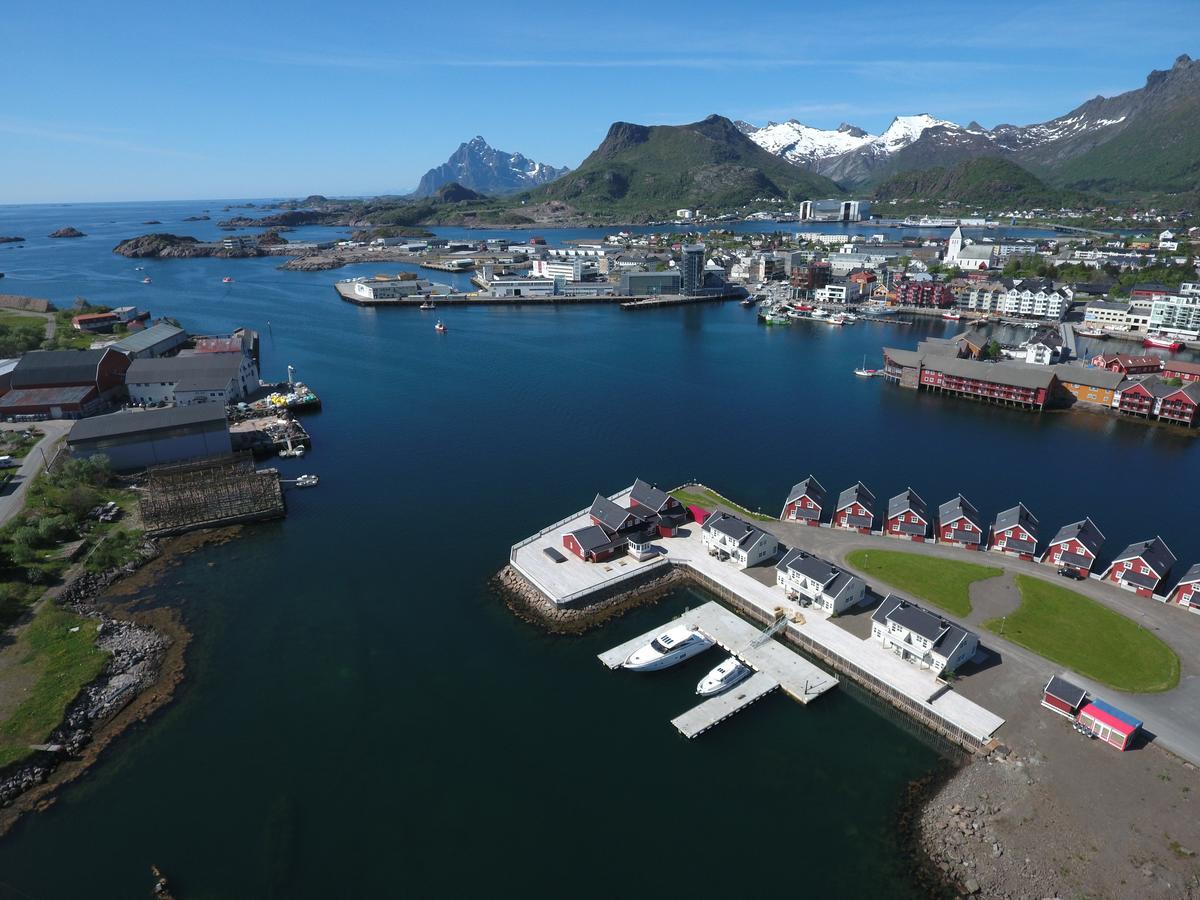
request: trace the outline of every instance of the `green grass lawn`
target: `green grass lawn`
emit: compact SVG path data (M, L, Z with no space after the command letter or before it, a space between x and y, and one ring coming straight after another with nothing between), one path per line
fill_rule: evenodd
M985 628L1072 670L1118 690L1133 692L1160 692L1176 687L1180 678L1180 660L1171 648L1135 622L1076 592L1050 582L1024 575L1016 575L1015 580L1022 597L1020 609L1002 620L994 619L984 623Z
M21 759L30 753L29 745L43 742L62 720L66 709L79 693L83 686L97 677L107 662L108 654L95 646L97 622L76 616L47 601L18 640L28 653L21 664L38 666L41 672L28 696L5 722L0 725L0 768Z
M0 324L11 327L30 326L36 327L44 329L48 320L40 316L25 314L19 312L2 309L0 309Z
M972 611L968 590L972 583L1002 575L1001 568L897 551L857 550L847 555L847 563L868 576L907 593L920 598L954 615L965 616Z
M772 521L774 517L751 511L715 492L709 489L691 485L686 488L672 491L671 495L685 505L695 505L710 511L719 506L723 506L743 512L750 518L762 521Z

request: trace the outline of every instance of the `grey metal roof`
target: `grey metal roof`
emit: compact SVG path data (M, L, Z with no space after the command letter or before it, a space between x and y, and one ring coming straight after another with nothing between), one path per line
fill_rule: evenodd
M833 580L823 586L823 592L828 595L834 598L838 597L845 591L853 588L861 579L850 573L838 570Z
M887 514L889 518L910 511L916 513L923 519L927 518L927 508L924 500L909 487L903 492L889 499Z
M1082 705L1087 696L1085 690L1057 676L1052 676L1044 689L1044 694L1054 697L1066 703L1072 708L1076 708Z
M1019 526L1032 536L1037 537L1039 525L1038 521L1022 502L1017 505L999 513L994 521L993 534L999 533L1015 526Z
M766 532L730 514L721 512L710 516L704 524L703 529L717 531L736 541L740 547L746 548L754 546L761 539L768 536Z
M1033 554L1036 550L1037 545L1035 541L1029 541L1010 537L1005 540L1004 549L1023 553Z
M839 572L837 568L814 556L805 554L795 556L787 562L786 569L824 585L831 581Z
M1157 536L1151 540L1136 542L1126 547L1124 551L1113 560L1114 564L1123 561L1139 558L1154 570L1160 577L1165 575L1178 560L1160 537Z
M873 620L886 624L894 622L904 628L923 637L932 642L932 650L947 658L970 632L938 615L911 603L889 595L872 616Z
M894 609L904 602L900 597L889 593L871 615L872 620L881 624L886 624L889 616Z
M1088 516L1085 519L1062 526L1052 540L1051 545L1065 542L1074 539L1078 540L1094 555L1098 554L1100 548L1106 539Z
M814 477L810 475L793 486L785 502L790 503L806 495L813 499L821 507L824 503L826 495L826 490Z
M1029 389L1048 389L1056 376L1047 367L1016 363L999 363L981 362L967 359L945 358L938 357L931 359L927 357L923 362L926 369L957 377L985 381L998 384Z
M69 443L127 435L142 434L150 435L155 432L190 426L199 426L217 423L226 424L225 408L218 404L198 404L140 411L124 411L79 420L72 427L68 437Z
M614 540L611 535L602 528L595 525L590 525L570 533L580 545L581 550L585 553L598 550L620 542Z
M11 384L13 388L34 387L44 385L79 385L96 383L98 366L106 354L113 351L106 348L97 350L41 350L31 351L22 356L12 374Z
M970 521L982 531L982 523L977 510L966 498L959 494L957 496L943 503L939 508L939 526L944 526L964 517Z
M181 335L186 338L187 334L182 328L166 322L160 322L141 331L133 333L110 345L113 349L127 353L139 353L150 349L162 342L168 341Z
M173 357L136 359L130 365L126 375L126 384L146 384L161 383L178 384L182 382L227 385L229 381L237 375L242 361L241 354L213 353Z
M922 362L922 354L917 351L885 347L883 351L885 358L904 368L919 368Z
M1093 559L1082 555L1065 551L1060 554L1059 563L1083 568L1090 568L1093 563Z
M890 614L889 620L898 624L932 642L941 637L947 627L944 621L939 617L914 605L903 604Z
M926 536L928 532L928 524L917 524L909 522L900 522L897 526L900 532L904 534Z
M1139 572L1132 570L1128 570L1118 573L1119 579L1126 582L1132 583L1138 586L1150 589L1155 588L1161 579L1150 575L1145 575Z
M670 495L654 486L642 480L638 477L633 484L630 494L630 499L640 507L646 507L652 511L657 512L667 505L671 499Z
M597 494L589 510L589 514L611 532L620 531L629 521L631 517L637 520L641 518L638 514L617 504L603 495Z
M982 542L982 535L980 532L963 530L955 528L951 533L952 540L964 543L972 543L977 544Z
M1063 364L1059 364L1048 367L1063 383L1071 383L1107 389L1115 389L1121 382L1123 378L1121 373L1098 367Z
M872 527L874 523L873 517L869 516L863 516L851 514L845 516L845 523L856 527Z
M856 501L870 511L874 510L875 495L861 482L857 483L842 491L839 496L836 509L840 511Z
M1194 563L1187 571L1177 584L1177 586L1200 581L1200 563Z

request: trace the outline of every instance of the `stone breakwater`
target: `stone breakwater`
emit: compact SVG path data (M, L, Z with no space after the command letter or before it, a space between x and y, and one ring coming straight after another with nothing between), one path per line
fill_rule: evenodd
M577 606L557 606L510 565L506 565L495 578L494 585L512 612L525 621L538 625L555 634L580 634L620 616L636 607L655 602L688 582L687 574L674 567L654 570L645 580L622 583L616 592L608 595L600 594L591 602Z
M100 733L143 694L158 683L165 658L174 641L159 629L124 618L115 618L99 606L100 595L119 579L159 555L158 546L152 542L145 542L137 561L101 574L84 573L75 578L51 602L98 622L97 645L109 653L111 658L98 678L86 686L67 710L64 720L35 754L0 774L0 805L7 812L0 819L0 834L10 827L17 815L6 814L11 809L17 814L38 804L52 788L59 767L82 770L116 732L97 742Z

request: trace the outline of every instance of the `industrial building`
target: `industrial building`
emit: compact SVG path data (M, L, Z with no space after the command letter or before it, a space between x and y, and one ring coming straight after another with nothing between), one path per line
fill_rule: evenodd
M211 456L231 453L231 440L224 408L210 405L197 405L145 410L128 410L81 420L73 426L67 440L72 455L83 458L99 455L107 456L114 469L123 471Z

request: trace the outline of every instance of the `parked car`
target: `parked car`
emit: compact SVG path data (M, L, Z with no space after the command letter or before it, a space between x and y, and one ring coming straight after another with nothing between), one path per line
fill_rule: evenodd
M1060 567L1057 571L1057 575L1073 580L1085 580L1085 576L1075 569L1070 567Z

